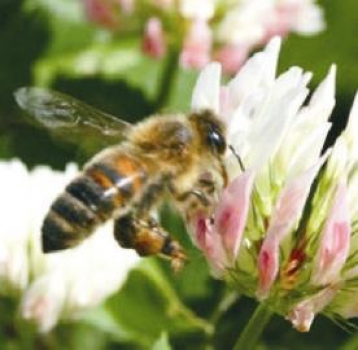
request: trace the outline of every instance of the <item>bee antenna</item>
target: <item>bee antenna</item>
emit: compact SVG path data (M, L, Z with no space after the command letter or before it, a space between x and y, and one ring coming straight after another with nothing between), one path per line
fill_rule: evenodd
M232 145L229 145L229 148L230 150L233 154L237 160L239 164L242 171L244 172L246 170L243 162L242 159L238 153Z

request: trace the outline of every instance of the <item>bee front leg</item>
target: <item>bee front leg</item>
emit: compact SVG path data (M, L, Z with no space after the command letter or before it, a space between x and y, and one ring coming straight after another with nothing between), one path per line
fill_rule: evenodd
M194 207L209 208L213 205L214 198L216 191L216 186L215 182L209 179L202 178L198 180L195 186L191 189L187 191L180 193L177 191L174 185L170 185L169 189L174 199L179 205L179 207L187 207L189 206Z
M114 232L115 240L124 248L130 248L135 249L140 256L161 255L170 259L173 269L176 271L180 269L186 260L186 256L182 248L178 242L172 239L168 234L153 218L149 217L145 219L140 219L132 213L126 215L119 218L115 221Z

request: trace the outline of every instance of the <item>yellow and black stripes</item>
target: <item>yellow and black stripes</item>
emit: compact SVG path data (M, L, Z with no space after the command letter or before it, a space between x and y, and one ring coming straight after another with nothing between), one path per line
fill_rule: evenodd
M114 206L113 202L110 197L105 197L103 193L104 187L99 184L91 177L85 175L78 178L73 181L66 187L65 192L76 198L94 212L102 213L110 213L114 210Z
M145 179L145 170L135 160L126 155L122 155L113 159L109 162L97 162L87 167L82 175L77 178L66 187L65 192L58 197L52 205L49 212L44 221L42 229L42 237L43 251L48 252L65 249L76 245L92 233L96 226L110 218L117 209L124 208L128 206L133 198L141 188Z
M42 246L44 253L63 249L74 246L85 238L96 225L99 221L95 212L88 208L80 201L76 198L65 192L56 199L44 221L42 228Z

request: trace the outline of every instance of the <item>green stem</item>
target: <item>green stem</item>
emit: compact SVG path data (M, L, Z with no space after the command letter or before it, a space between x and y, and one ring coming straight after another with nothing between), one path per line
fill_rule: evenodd
M256 309L249 322L246 326L243 331L240 335L233 349L234 350L253 350L262 333L269 321L273 313L267 308L265 304L260 303Z
M225 314L234 303L237 302L240 297L240 295L235 291L230 290L226 290L224 295L219 303L217 308L214 311L210 318L210 323L214 325L216 325L221 317Z
M162 77L154 103L154 110L157 111L163 108L167 103L173 89L177 72L179 67L179 52L176 48L172 48L168 55L163 71Z

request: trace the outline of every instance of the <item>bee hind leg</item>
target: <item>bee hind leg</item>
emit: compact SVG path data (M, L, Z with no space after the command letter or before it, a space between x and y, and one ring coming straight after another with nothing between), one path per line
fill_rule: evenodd
M132 212L119 218L115 221L114 232L115 240L124 248L135 249L140 256L160 255L170 259L172 266L175 271L180 270L186 260L186 256L183 249L178 242L172 239L168 234L153 218L149 217L145 219L138 219Z

